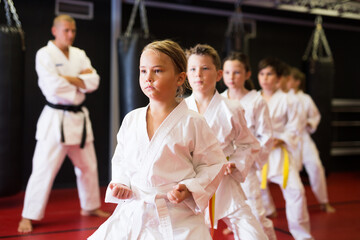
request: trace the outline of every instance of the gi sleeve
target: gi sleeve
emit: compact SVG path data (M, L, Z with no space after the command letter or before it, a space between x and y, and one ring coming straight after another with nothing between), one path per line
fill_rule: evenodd
M125 160L124 159L124 152L125 142L124 135L125 137L124 130L127 129L127 124L126 117L123 122L117 135L117 141L118 141L112 160L112 179L110 183L119 183L127 186L131 188L130 180L127 169L129 167ZM112 190L111 190L108 185L106 192L105 198L105 202L115 203L119 203L125 201L112 196Z
M85 88L85 89L80 88L80 92L81 91L84 93L90 93L96 90L97 90L98 87L100 82L100 78L96 71L92 66L90 60L87 56L85 52L82 49L81 52L82 58L81 56L82 62L82 70L89 69L93 70L92 71L92 73L83 74L79 74L77 77L83 80L84 83L86 87Z
M257 167L260 171L263 166L267 161L273 146L272 129L271 120L268 107L266 102L263 99L255 105L254 111L255 135L260 144L260 151L255 161Z
M234 162L238 171L233 171L232 175L236 180L241 182L245 181L245 179L256 158L258 158L258 153L260 149L260 145L258 141L248 128L244 115L244 109L239 105L238 105L231 120L233 128L235 132L235 137L233 142L235 150L229 157L229 162Z
M188 130L193 132L194 139L193 141L192 162L195 174L194 178L187 179L180 182L180 184L185 184L188 189L192 194L193 199L187 199L183 202L192 209L196 213L204 211L208 205L208 202L214 194L224 175L225 170L226 158L214 134L203 118L199 118L195 125Z
M315 132L317 128L320 121L321 117L320 113L315 103L311 97L309 96L311 95L305 95L307 98L307 104L308 108L307 113L307 123L306 130L311 134Z
M38 75L38 84L42 92L46 99L57 99L57 102L71 102L75 99L77 88L71 84L64 78L59 75L57 70L56 65L53 61L49 53L44 48L37 51L35 63L36 71Z
M302 106L301 102L294 98L290 98L288 94L286 97L287 103L287 107L286 111L287 115L286 114L287 120L284 129L284 131L280 134L279 138L285 142L290 149L291 150L296 150L297 148L298 142L299 140L298 129L301 129L301 116L299 116L300 112L301 112Z

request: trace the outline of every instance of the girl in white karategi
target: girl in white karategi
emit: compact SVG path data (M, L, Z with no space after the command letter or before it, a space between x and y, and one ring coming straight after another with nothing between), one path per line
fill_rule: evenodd
M194 47L186 51L188 59L187 75L193 92L191 96L185 99L189 108L202 114L217 137L223 150L229 161L234 168L233 174L224 177L214 197L209 205L210 212L207 217L212 229L217 227L217 221L222 219L233 232L236 240L252 240L268 239L256 218L252 213L250 207L245 203L246 198L241 187L240 182L245 180L257 155L260 146L258 142L247 127L243 109L240 104L236 101L229 100L221 96L216 90L216 84L222 77L221 64L219 56L215 49L208 45L199 44Z
M268 105L270 114L274 140L273 149L270 153L268 164L264 165L262 172L263 179L278 184L281 188L286 204L286 214L289 230L293 237L297 240L313 239L310 230L310 220L306 200L305 191L295 164L291 157L291 149L295 149L299 140L298 131L300 125L296 102L292 101L291 97L279 89L277 87L281 74L282 69L282 65L281 61L275 58L265 58L259 62L259 70L258 77L259 83L262 89L261 93Z
M319 111L311 96L305 93L301 89L301 85L303 85L305 81L305 74L295 67L292 67L290 73L290 77L287 83L287 89L294 91L295 95L302 104L303 114L305 120L302 129L300 150L300 159L301 167L304 166L309 178L311 188L319 203L322 210L331 213L336 211L329 203L325 174L325 171L320 159L319 153L315 144L310 135L315 132L320 121L321 116Z
M89 59L84 51L78 48L71 46L75 38L76 30L75 20L67 15L59 15L54 20L52 30L55 39L39 50L36 55L36 69L38 76L38 84L47 102L38 121L36 135L37 142L33 158L33 169L27 185L21 222L19 222L18 231L22 233L27 233L33 231L32 220L39 220L43 218L46 206L53 182L66 156L70 158L75 168L82 215L92 215L104 217L111 215L99 209L101 205L96 156L93 142L94 138L88 110L83 104L87 93L91 93L98 88L100 79L96 71L92 66Z
M266 217L265 210L262 201L261 195L260 182L256 172L262 169L263 165L267 162L269 154L272 148L272 130L269 112L267 104L260 94L255 90L251 90L253 85L250 79L251 73L250 65L248 56L239 52L232 52L225 58L223 66L223 80L228 89L223 92L222 95L227 98L239 101L245 111L245 117L247 124L247 126L260 143L261 147L260 152L249 172L245 180L241 185L247 198L247 203L251 208L253 213L261 224L266 234L270 240L276 240L276 235L272 221Z
M182 94L182 87L186 77L186 58L184 52L178 44L169 40L152 42L144 48L140 60L140 87L150 101L149 105L132 111L125 116L117 136L118 142L112 161L112 179L107 189L105 201L119 204L112 215L89 239L124 240L158 240L211 239L208 227L206 226L202 212L207 206L209 200L214 193L225 173L226 158L222 151L216 138L202 116L188 109L185 102L175 96Z

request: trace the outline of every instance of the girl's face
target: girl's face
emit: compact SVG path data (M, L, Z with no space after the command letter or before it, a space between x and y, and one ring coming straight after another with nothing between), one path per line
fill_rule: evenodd
M187 76L190 84L194 92L197 92L205 94L213 94L215 90L216 84L222 77L222 70L217 70L212 58L207 55L198 55L192 54L188 59L187 72Z
M140 60L140 74L139 78L140 86L145 95L151 100L161 101L165 102L174 100L176 95L177 88L183 84L186 76L184 72L179 74L175 72L175 67L170 57L167 55L161 52L153 50L145 50L142 54Z
M228 60L224 62L223 71L223 77L225 85L230 89L239 89L244 87L244 84L246 80L250 78L251 74L251 72L250 71L246 71L245 65L241 62L238 60Z
M259 71L258 76L259 83L262 89L266 91L270 91L274 92L275 91L277 87L276 86L279 81L279 77L276 74L276 73L272 67L269 66Z

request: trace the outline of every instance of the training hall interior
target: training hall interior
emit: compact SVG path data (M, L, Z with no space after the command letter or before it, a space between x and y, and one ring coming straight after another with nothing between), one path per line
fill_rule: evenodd
M256 90L260 90L258 78L258 62L265 57L275 57L289 65L300 69L306 76L304 92L311 96L319 110L321 119L316 131L310 135L317 147L325 175L329 202L335 211L327 212L323 210L312 190L309 175L304 167L299 173L305 192L310 221L311 233L314 239L327 240L343 239L352 240L360 239L359 227L360 223L360 72L359 64L360 48L360 0L317 0L32 0L2 0L0 4L0 189L0 239L40 240L45 239L88 239L107 218L81 215L76 178L72 162L66 157L55 177L48 200L44 217L38 221L32 221L33 231L26 233L18 233L18 225L21 220L26 187L33 168L33 156L37 141L35 137L39 118L47 101L39 88L36 58L37 51L54 38L52 31L53 19L62 13L72 16L76 22L76 36L73 46L83 49L100 78L97 90L87 95L85 104L89 112L94 139L102 210L111 213L117 208L115 204L104 202L106 189L111 179L111 162L117 143L116 137L124 116L133 109L146 106L149 100L142 92L138 84L139 58L143 47L151 41L169 39L176 42L185 50L199 43L211 45L223 60L230 51L240 51L249 56L252 74L251 79ZM295 239L290 232L285 211L286 207L281 187L270 182L267 187L273 198L277 214L271 217L277 239L282 240ZM213 239L224 240L235 239L233 233L225 233L226 225L221 219L213 233ZM225 91L226 87L221 80L216 86L219 92Z

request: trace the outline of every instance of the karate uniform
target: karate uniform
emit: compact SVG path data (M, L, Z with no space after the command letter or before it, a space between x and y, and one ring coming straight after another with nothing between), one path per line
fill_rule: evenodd
M215 137L202 116L188 109L183 100L167 117L156 131L151 140L148 138L146 116L148 107L141 108L134 110L125 116L117 137L118 143L112 161L112 183L121 183L131 188L133 195L130 199L122 200L113 197L108 187L105 201L119 204L113 214L98 229L89 239L124 240L156 240L211 239L209 230L204 221L203 212L207 206L209 200L214 193L224 174L226 159ZM184 184L193 195L177 205L168 201L166 194L178 184Z
M298 240L313 239L310 232L310 222L305 193L305 191L296 166L291 156L292 151L296 148L299 140L298 130L301 126L300 119L297 109L299 108L299 101L294 101L292 97L280 90L277 90L272 96L270 100L267 102L269 110L273 132L273 137L284 141L289 157L289 170L286 189L282 189L283 179L284 153L281 148L276 148L271 151L269 157L269 161L267 177L268 181L278 184L281 188L286 202L286 215L290 232L295 239ZM267 198L263 198L263 202L266 209L269 202Z
M256 90L252 90L240 99L240 103L244 109L247 126L259 142L261 147L260 151L245 180L241 185L247 198L246 202L251 208L252 212L261 224L264 231L270 240L274 240L277 239L272 221L266 217L266 212L262 202L260 184L260 182L256 172L262 169L263 165L267 162L269 154L272 148L272 130L269 112L266 101L262 97ZM225 90L221 95L228 98L228 90Z
M214 229L217 227L217 221L222 219L233 232L235 240L242 239L246 240L255 239L253 240L268 239L256 218L252 213L250 207L245 203L246 197L241 187L240 182L245 180L257 156L260 146L258 142L246 126L246 121L244 117L244 110L238 102L229 100L225 98L216 92L203 115L216 136L225 155L229 157L229 162L234 162L236 165L236 169L232 175L225 175L215 195ZM189 108L198 112L195 97L192 95L185 100Z
M93 144L94 139L88 111L86 107L82 106L79 112L74 112L55 109L46 105L43 110L39 118L37 125L36 136L37 142L33 158L33 170L27 185L22 216L29 219L40 220L43 216L53 182L67 154L74 165L78 188L81 208L85 210L93 210L101 207L97 168L97 163L95 151ZM38 84L47 101L51 104L58 105L81 105L85 99L85 94L95 91L98 87L100 79L94 68L92 67L89 59L83 50L70 46L69 49L69 58L66 58L60 49L50 40L47 45L39 50L36 55L36 69L38 76ZM82 79L86 87L85 89L81 89L69 83L63 76L76 76ZM81 141L85 122L86 124L86 140L84 148L80 148ZM81 71L90 68L93 72L89 74L80 74ZM61 142L61 136L63 132L64 142ZM61 132L61 125L64 127Z
M302 104L303 108L303 113L305 119L303 129L301 136L301 149L299 149L301 156L300 163L304 166L307 173L309 177L311 188L319 203L324 204L329 202L325 175L325 171L320 159L319 153L315 144L310 134L315 132L320 121L321 116L318 109L316 105L310 96L302 91L299 91L294 95L297 96Z

